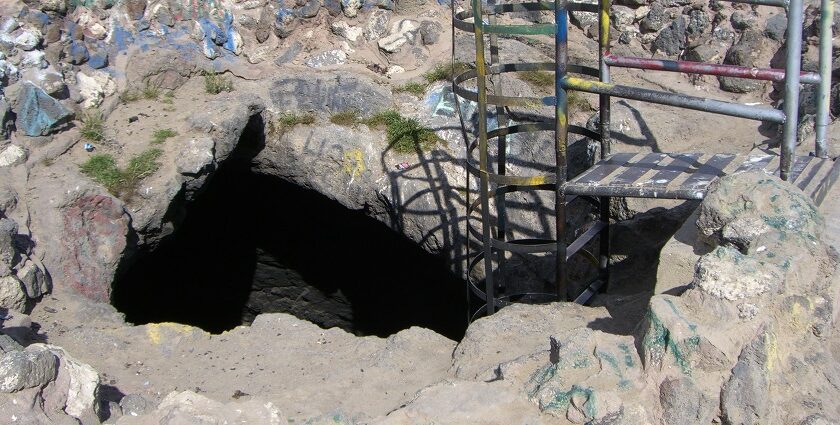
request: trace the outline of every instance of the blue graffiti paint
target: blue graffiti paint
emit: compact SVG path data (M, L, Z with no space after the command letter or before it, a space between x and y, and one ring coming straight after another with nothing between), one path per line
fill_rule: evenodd
M227 40L227 36L224 30L207 18L202 18L197 21L201 27L205 35L205 41L210 41L216 45L221 46L225 44Z
M224 31L226 35L226 41L223 46L227 51L235 52L236 48L235 41L235 30L233 27L233 15L228 11L226 10L224 20Z
M121 26L115 24L112 31L111 40L112 44L116 47L117 51L123 51L127 49L129 45L134 42L134 37L131 32L127 30Z
M27 136L36 136L47 135L58 125L66 121L71 117L72 113L56 100L50 96L40 88L25 80L18 96L20 104L17 111L17 117L16 126L24 131Z

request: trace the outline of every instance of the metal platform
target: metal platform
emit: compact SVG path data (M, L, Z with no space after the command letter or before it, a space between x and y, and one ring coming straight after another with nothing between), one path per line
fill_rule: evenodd
M819 30L819 73L801 71L803 0L734 0L730 2L786 8L788 24L784 69L763 69L730 65L620 56L610 52L611 0L599 0L595 3L564 0L502 3L497 0L472 0L466 10L456 10L456 2L452 2L453 29L474 35L475 57L464 62L476 65L453 77L453 89L467 145L467 177L477 179L477 200L467 190L468 278L471 291L483 302L474 315L490 314L511 302L543 302L569 299L582 304L609 282L610 246L610 203L612 197L702 199L715 178L740 171L761 170L793 183L820 204L840 174L840 164L829 157L827 132L831 66L831 47L834 0L822 0ZM610 104L615 97L778 124L783 129L778 152L754 152L749 155L714 153L613 153ZM611 67L734 77L784 83L784 108L728 102L673 92L616 84L611 77ZM554 195L553 239L506 239L508 195L524 191L551 191ZM549 253L554 255L555 287L508 293L500 272L507 267L505 254ZM507 165L517 160L507 153L509 145L523 142L512 135L551 131L554 136L553 149L546 149L544 157L554 159L553 170L527 175L508 172ZM569 62L568 31L570 11L595 13L598 17L598 68ZM549 35L555 37L554 62L502 63L499 37ZM817 98L813 156L797 154L800 94L800 84L816 85ZM520 72L552 72L555 90L552 96L526 97L502 92L502 81ZM569 134L578 134L600 143L600 160L578 176L569 176ZM569 123L568 102L570 91L597 94L599 117L596 130L579 127ZM597 280L579 295L568 291L569 259L576 254L590 258L598 274ZM540 108L545 106L555 108L553 121L513 123L507 115L508 107ZM590 203L597 219L578 229L569 229L568 209L573 201ZM554 23L516 24L498 18L508 13L554 11ZM462 117L461 101L473 103L478 117ZM452 44L454 70L456 47L453 33Z
M780 157L772 153L747 155L690 153L617 153L597 162L593 167L566 183L564 187L567 195L580 195L601 197L612 196L651 198L690 199L702 199L713 180L721 176L744 171L761 170L773 175L778 175L780 170ZM792 166L789 180L819 204L823 199L828 188L836 181L840 163L828 158L819 158L811 156L797 156Z

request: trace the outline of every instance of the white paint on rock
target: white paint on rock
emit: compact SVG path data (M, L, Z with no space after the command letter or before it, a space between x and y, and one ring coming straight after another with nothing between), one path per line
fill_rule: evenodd
M11 144L3 150L0 154L0 167L8 167L16 165L22 163L26 160L26 154L25 150L21 147L15 144Z

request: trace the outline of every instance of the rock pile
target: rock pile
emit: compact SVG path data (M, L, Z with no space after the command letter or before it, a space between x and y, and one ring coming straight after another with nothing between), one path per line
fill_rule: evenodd
M4 315L11 311L18 312L23 312L31 308L34 302L51 290L51 280L38 260L32 256L31 245L27 236L19 234L17 223L13 220L4 216L5 208L0 204L0 314ZM6 197L5 202L7 204L16 202L14 195L6 188L7 192L0 194Z

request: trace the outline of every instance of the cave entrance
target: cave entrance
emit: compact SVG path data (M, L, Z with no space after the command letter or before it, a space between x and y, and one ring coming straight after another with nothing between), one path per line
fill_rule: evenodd
M339 327L358 335L387 336L412 326L426 327L459 341L467 326L467 307L465 283L450 272L443 260L424 251L412 242L361 212L349 210L318 193L274 177L253 173L249 155L229 159L213 176L197 199L187 207L184 220L177 230L151 251L136 253L133 263L125 268L113 286L112 302L126 316L126 320L136 324L169 321L197 326L215 334L251 322L259 313L286 312L324 327Z

